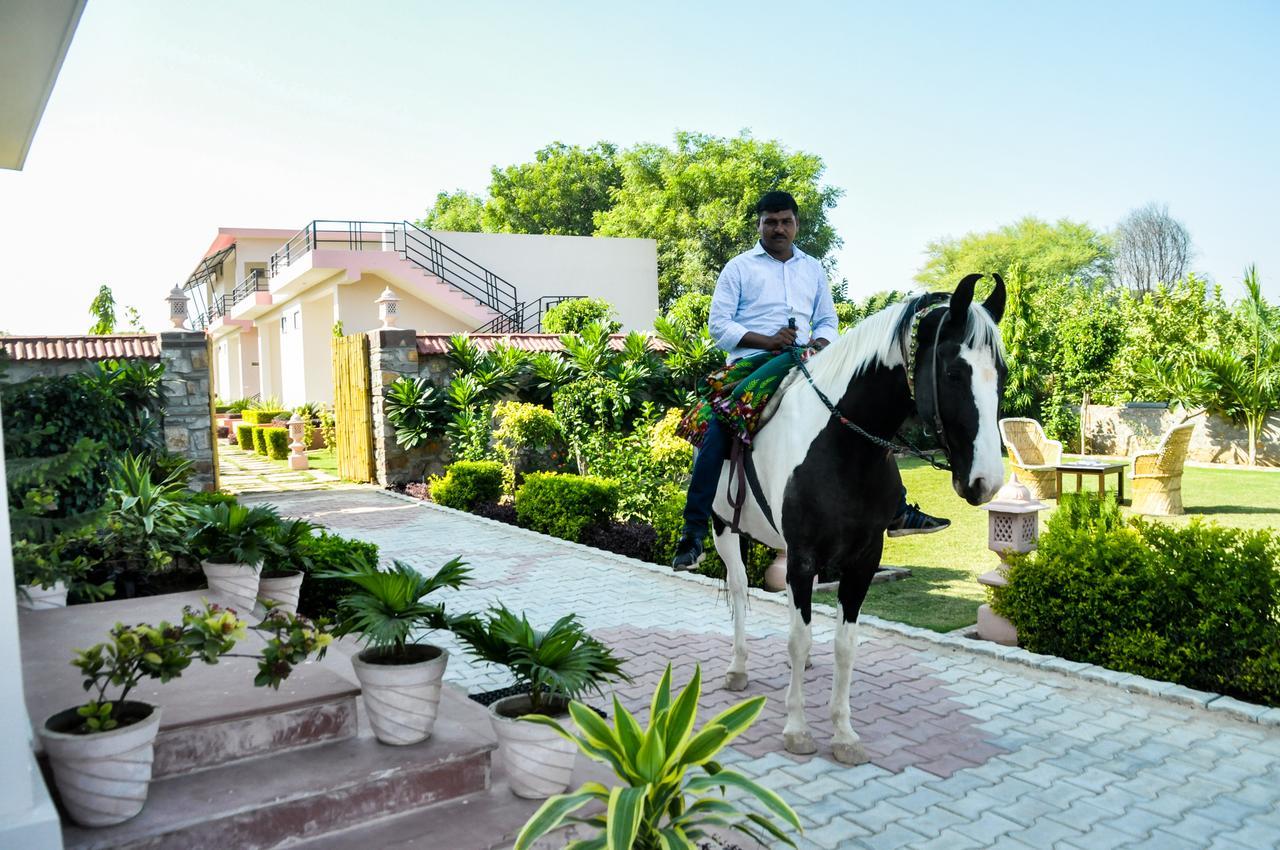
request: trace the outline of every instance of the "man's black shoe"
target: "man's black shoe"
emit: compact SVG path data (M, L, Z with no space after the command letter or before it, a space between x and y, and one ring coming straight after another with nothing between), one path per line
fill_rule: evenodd
M887 530L887 535L892 538L912 535L933 533L949 527L951 520L932 516L920 511L918 504L911 504L900 514L893 519Z
M685 534L678 543L672 562L672 568L676 571L688 571L694 569L702 559L703 553L703 546L701 537L688 534Z

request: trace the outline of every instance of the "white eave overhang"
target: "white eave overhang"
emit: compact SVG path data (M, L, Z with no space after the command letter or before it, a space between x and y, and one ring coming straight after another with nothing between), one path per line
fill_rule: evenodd
M87 0L4 0L0 5L0 169L20 170L24 164L33 139Z

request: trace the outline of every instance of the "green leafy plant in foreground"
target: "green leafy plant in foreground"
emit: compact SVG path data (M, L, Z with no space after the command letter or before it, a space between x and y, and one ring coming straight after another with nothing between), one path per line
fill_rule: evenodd
M528 821L517 838L514 850L530 849L536 841L569 820L600 829L599 837L570 843L565 850L693 850L711 836L710 829L738 831L767 846L762 833L791 847L795 843L773 818L802 833L797 814L778 795L737 772L720 767L713 756L754 722L765 702L765 696L753 697L716 715L695 734L694 728L701 687L700 666L685 689L671 698L671 667L669 663L652 698L648 728L644 729L615 697L613 728L588 707L573 701L568 709L579 733L573 735L548 716L526 716L524 720L550 726L581 749L591 759L608 764L625 784L611 788L591 781L572 793L550 797ZM769 813L745 812L725 797L729 787L745 793ZM605 811L583 819L572 814L594 801L605 806Z

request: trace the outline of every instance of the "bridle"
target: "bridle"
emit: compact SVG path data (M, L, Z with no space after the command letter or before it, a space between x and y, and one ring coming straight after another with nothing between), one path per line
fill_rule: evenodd
M931 371L933 423L936 437L941 445L945 460L939 461L935 453L918 448L900 434L895 434L906 445L900 445L870 433L843 415L814 381L805 364L799 346L792 346L790 352L801 372L831 415L844 426L869 442L891 453L909 454L924 460L937 470L950 471L950 450L941 418L938 391L938 373L940 364L939 347L941 330L950 315L950 308L933 303L916 311L912 319L908 348L904 353L909 393L914 405L916 401L914 372L919 339L919 325L925 316L940 309L946 309L935 330L933 345Z

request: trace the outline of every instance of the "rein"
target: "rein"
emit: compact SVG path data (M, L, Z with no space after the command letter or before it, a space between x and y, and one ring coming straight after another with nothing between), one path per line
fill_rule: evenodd
M818 397L834 418L847 428L872 444L889 452L912 455L929 463L934 469L951 472L949 461L949 449L938 408L938 345L941 329L946 320L945 314L935 332L933 353L932 386L934 395L933 408L934 427L943 448L944 460L938 461L936 453L923 450L913 445L900 434L895 435L906 445L900 445L870 433L844 416L821 389L816 384L804 363L799 346L788 349L796 364ZM913 368L919 319L936 308L936 304L918 312L913 322L912 345L906 363L909 388L912 392L914 403L914 385Z

